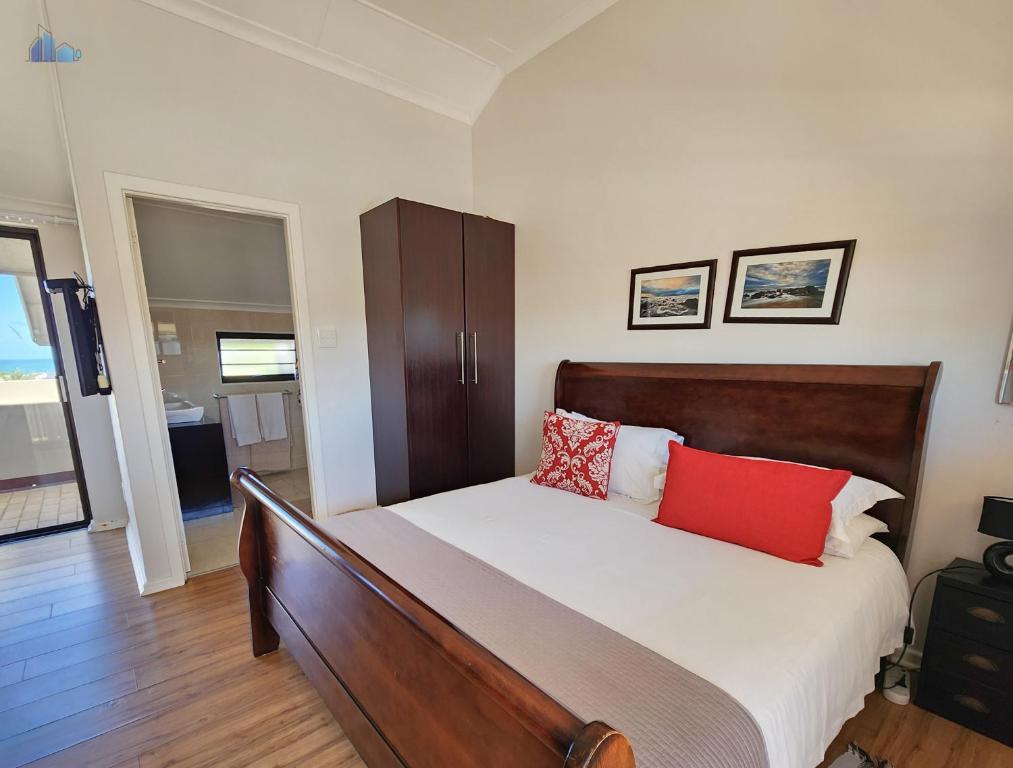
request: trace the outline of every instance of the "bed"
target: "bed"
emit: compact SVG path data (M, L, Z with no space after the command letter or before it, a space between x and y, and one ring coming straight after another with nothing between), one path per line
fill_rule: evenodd
M908 588L902 567L913 516L932 393L940 366L811 366L564 363L556 371L555 406L605 419L678 430L695 448L846 468L903 492L905 499L880 503L870 512L891 527L881 541L868 541L854 560L830 558L818 569L654 524L651 509L593 500L530 484L522 477L334 518L322 526L307 519L245 469L233 477L247 504L239 546L241 565L249 583L253 650L259 656L285 642L371 768L459 766L631 768L636 765L735 765L735 757L711 762L682 753L704 727L693 721L693 708L706 712L708 691L716 690L739 704L761 735L769 766L812 768L846 719L859 711L882 656L900 644ZM583 639L595 633L641 650L654 665L672 661L695 704L668 725L683 741L649 738L629 709L670 709L674 684L634 685L625 693L626 657L570 660L549 647L563 635L577 657L588 654ZM519 630L502 618L528 610L533 602L552 614ZM737 726L721 713L706 725L718 741L733 740ZM508 582L503 600L478 600L488 579ZM665 681L668 667L647 665L640 672ZM615 686L616 696L586 693L596 686ZM438 551L451 565L426 568Z

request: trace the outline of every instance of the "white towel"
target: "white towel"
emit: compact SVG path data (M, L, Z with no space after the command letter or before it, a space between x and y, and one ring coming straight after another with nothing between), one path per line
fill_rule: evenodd
M287 439L288 435L285 416L283 394L277 391L276 393L256 394L256 403L259 414L260 430L262 438L265 442Z
M250 394L243 395L228 395L230 418L233 436L239 446L246 446L261 442L263 439L258 419L257 396Z

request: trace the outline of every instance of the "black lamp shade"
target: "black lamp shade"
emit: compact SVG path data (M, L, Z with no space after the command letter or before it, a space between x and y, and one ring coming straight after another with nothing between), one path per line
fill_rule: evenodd
M1002 539L1013 540L1013 498L1009 498L993 496L986 496L984 498L978 531L987 535Z

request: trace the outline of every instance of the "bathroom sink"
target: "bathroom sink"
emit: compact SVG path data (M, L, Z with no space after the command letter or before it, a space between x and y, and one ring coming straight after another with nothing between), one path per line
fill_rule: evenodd
M200 421L203 417L205 410L203 406L197 406L187 401L177 402L164 403L167 421L170 424L188 423Z

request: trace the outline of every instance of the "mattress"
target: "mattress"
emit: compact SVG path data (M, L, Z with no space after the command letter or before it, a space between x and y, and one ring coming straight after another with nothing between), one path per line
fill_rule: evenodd
M651 523L657 508L625 499L594 500L530 483L525 476L392 505L390 509L419 528L484 561L522 583L650 649L728 692L750 712L761 730L772 768L814 768L845 721L863 708L865 695L872 691L879 658L899 647L907 615L908 583L899 561L885 545L870 539L852 560L826 556L822 568L792 563L759 552Z

